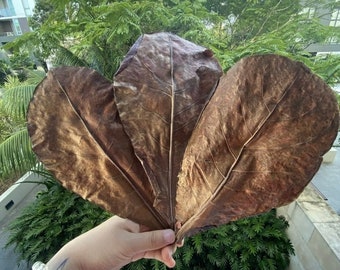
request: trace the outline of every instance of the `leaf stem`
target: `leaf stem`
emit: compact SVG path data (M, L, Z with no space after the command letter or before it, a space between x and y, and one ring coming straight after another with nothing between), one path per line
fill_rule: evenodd
M174 205L173 201L175 196L174 195L174 190L172 178L173 171L172 173L173 153L173 139L174 125L174 121L175 93L174 71L173 54L173 48L172 43L171 36L169 36L170 50L170 65L171 87L171 109L170 120L169 141L169 145L168 166L168 178L169 194L170 216L171 225L175 227L174 212Z

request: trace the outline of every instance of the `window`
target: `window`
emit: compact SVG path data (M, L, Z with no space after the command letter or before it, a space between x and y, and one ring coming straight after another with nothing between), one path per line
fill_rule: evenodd
M0 9L3 9L8 8L7 1L5 0L0 0Z
M301 14L307 15L305 16L309 19L312 19L315 15L315 10L316 12L315 8L309 7L305 7L305 9L304 7L300 13Z
M340 9L334 9L331 16L330 23L329 25L331 26L338 27L340 26Z
M24 8L25 15L27 16L31 16L33 15L29 5L28 0L21 0L23 8Z
M19 21L17 20L19 19L13 19L13 22L15 29L17 35L22 35L22 32Z

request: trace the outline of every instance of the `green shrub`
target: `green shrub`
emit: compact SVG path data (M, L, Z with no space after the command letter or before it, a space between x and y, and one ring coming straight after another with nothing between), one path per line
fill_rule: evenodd
M175 255L177 264L176 269L190 269L195 270L224 269L243 270L250 269L254 270L261 269L285 269L289 264L289 256L294 253L292 245L285 233L289 223L282 217L276 217L275 209L267 213L254 217L243 219L220 227L214 228L186 239L183 247L178 249ZM85 232L107 219L110 215L99 208L65 189L51 179L43 181L48 189L39 193L35 202L25 208L23 212L9 227L10 235L7 246L14 245L21 258L29 262L40 261L47 262L63 245L80 234ZM138 270L149 269L167 269L164 264L154 260L140 260L124 267L124 269Z
M250 218L246 218L196 235L185 240L185 244L182 248L178 249L175 255L176 263L176 269L207 270L225 269L240 270L283 270L288 267L290 255L295 253L293 247L285 232L289 225L287 221L282 217L276 217L276 210ZM124 269L139 270L149 269L160 270L167 269L164 265L155 261L145 260L141 260L125 267Z
M110 215L94 205L65 189L60 185L51 180L44 182L48 189L39 193L35 201L24 209L21 215L10 224L9 229L10 235L7 246L14 245L16 250L19 254L20 258L30 262L41 261L46 262L65 244L72 239L99 224L108 218Z

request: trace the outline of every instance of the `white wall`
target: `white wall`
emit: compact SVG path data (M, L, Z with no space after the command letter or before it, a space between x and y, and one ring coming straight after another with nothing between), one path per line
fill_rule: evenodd
M12 1L13 6L16 14L16 16L20 16L25 17L30 16L33 14L33 10L35 5L35 0L6 0L8 1Z
M295 249L295 256L292 255L289 270L340 270L340 218L318 194L310 183L305 189L298 199L290 204L277 209L277 214L285 217L289 223L289 227L287 233Z

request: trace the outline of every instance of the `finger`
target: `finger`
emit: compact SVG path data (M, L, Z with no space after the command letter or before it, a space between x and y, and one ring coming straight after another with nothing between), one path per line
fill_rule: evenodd
M173 268L176 264L176 263L172 255L173 255L173 250L171 246L168 246L164 248L161 250L162 259L162 262L167 266L171 268Z
M151 250L154 250L159 249L171 244L175 241L175 232L169 229L165 229L167 230L159 230L133 234L133 240L132 238L130 243L132 251L134 251L134 253L139 253Z
M122 222L123 229L124 229L129 232L135 233L139 233L140 231L140 227L142 227L138 224L128 219L123 219L123 224Z
M176 263L172 255L173 255L173 250L171 246L168 246L158 250L153 250L149 251L144 254L143 258L150 259L155 259L164 263L166 266L171 268L175 266L176 264Z

